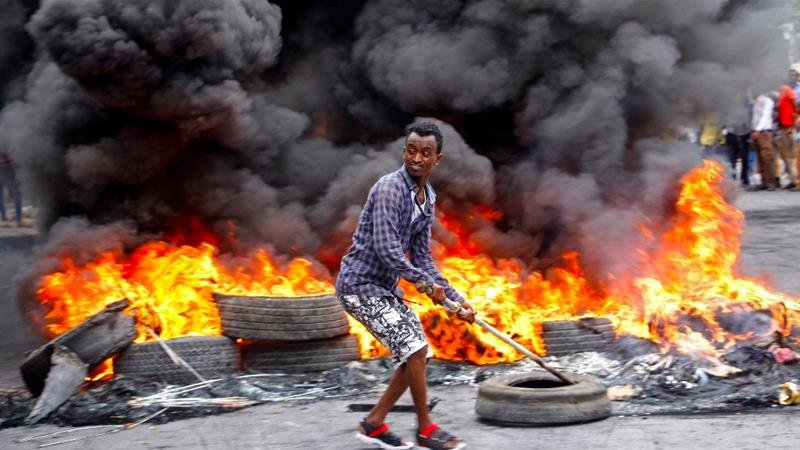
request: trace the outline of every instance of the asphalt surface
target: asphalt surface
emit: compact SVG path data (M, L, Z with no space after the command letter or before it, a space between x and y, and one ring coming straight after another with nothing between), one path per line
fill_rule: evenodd
M471 449L732 449L798 448L800 440L797 423L800 418L800 406L775 408L742 414L629 417L616 415L594 423L558 427L508 428L488 425L478 421L473 410L478 387L474 385L435 386L429 394L442 399L433 412L433 418L445 428L463 438ZM287 402L261 405L226 414L172 422L160 425L145 424L115 433L54 446L60 449L365 449L354 437L356 425L363 413L347 412L347 403L375 402L376 393L362 397L321 401L307 404ZM800 295L800 279L796 272L800 234L800 192L777 191L773 192L742 192L734 202L746 214L747 224L742 247L741 266L744 274L761 276L774 287L788 293ZM21 385L17 369L26 352L42 342L22 323L11 298L14 274L32 260L31 252L32 238L26 245L0 238L0 317L0 388ZM50 425L0 430L0 449L30 449L42 444L102 432L103 428L65 433L50 439L21 442L25 438L66 429ZM414 432L414 415L410 413L394 413L388 421L394 431L410 440ZM411 404L407 395L400 403Z

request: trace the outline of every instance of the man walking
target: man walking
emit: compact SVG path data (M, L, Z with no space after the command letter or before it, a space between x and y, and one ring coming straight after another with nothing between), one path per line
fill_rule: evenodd
M12 162L6 153L0 151L0 218L4 224L7 220L4 192L6 189L13 203L15 215L13 219L17 226L22 226L22 202L17 181L15 176L14 169Z
M774 144L777 151L777 156L782 162L789 179L789 183L785 187L790 190L795 187L798 181L798 174L797 170L793 136L795 124L797 118L796 103L796 93L793 87L786 85L781 85L777 106L778 113L777 118L778 132ZM776 176L780 178L781 174L776 168Z
M437 126L431 122L421 122L409 126L403 148L404 164L400 169L380 178L370 190L349 250L342 261L336 287L337 295L347 312L359 321L392 352L392 360L396 370L377 404L360 423L357 436L360 440L387 449L409 449L414 445L404 441L390 431L384 420L390 409L405 391L410 388L418 423L417 445L433 450L461 449L466 446L461 440L442 429L430 419L427 404L426 359L432 355L418 317L403 300L403 293L397 286L400 277L410 282L433 286L429 297L439 305L447 297L460 303L466 312L461 319L470 323L474 322L474 310L444 279L432 260L429 244L434 213L435 192L427 181L433 169L443 158L442 150L443 138Z
M768 95L762 94L757 97L753 107L751 126L752 131L751 135L757 150L757 160L761 178L761 184L756 188L760 190L774 190L778 187L776 179L775 152L772 140L772 132L774 124L773 117L773 111L775 103Z

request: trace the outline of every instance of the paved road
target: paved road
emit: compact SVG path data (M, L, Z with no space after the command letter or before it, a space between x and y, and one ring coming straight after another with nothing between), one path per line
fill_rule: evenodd
M432 394L443 399L433 411L434 418L444 427L461 435L469 444L469 449L560 449L588 450L593 449L736 449L797 448L797 424L800 419L800 407L738 415L615 417L594 423L568 426L532 428L504 428L478 423L473 411L477 387L460 385L433 389ZM346 406L351 400L330 400L303 405L293 404L276 404L253 407L228 414L174 422L153 426L142 426L111 435L54 447L60 449L258 449L290 450L311 449L361 449L365 447L353 437L355 426L362 413L347 412ZM0 438L3 448L36 449L32 443L15 443L14 440L58 430L53 426L39 426L32 428L17 428L0 431ZM396 413L389 418L389 423L395 431L409 439L414 432L414 414ZM57 437L63 439L76 437L70 434ZM357 401L375 400L370 397ZM406 397L402 403L411 403Z
M443 399L434 410L434 419L466 440L470 449L698 449L763 449L773 447L800 448L800 406L774 409L738 415L615 417L595 423L560 427L522 428L500 428L478 422L473 411L477 387L468 385L435 387L430 394ZM361 413L346 412L347 403L375 401L374 395L358 399L330 400L308 404L287 403L263 405L223 415L186 420L151 426L147 424L115 434L53 447L60 449L290 449L363 449L352 436ZM742 268L750 275L763 275L784 292L800 294L800 280L796 273L797 250L800 236L800 192L742 192L735 202L747 214L747 227L743 242ZM0 385L20 384L16 369L25 349L31 349L39 340L19 325L19 318L9 304L10 280L16 269L30 261L29 251L17 248L4 249L0 244L0 283L4 283L0 313ZM58 430L54 425L0 430L0 448L37 448L33 442L15 442L26 437ZM396 431L407 437L413 434L413 414L390 415L390 423ZM58 439L73 438L76 434L67 434Z
M432 394L444 399L434 409L434 417L442 426L460 434L472 449L514 450L519 449L638 449L738 449L797 448L797 424L800 417L800 408L738 415L615 417L588 424L554 427L530 428L501 428L477 422L473 410L477 386L435 387ZM361 413L345 412L351 400L329 400L306 405L287 404L258 406L227 414L150 426L142 426L111 435L54 447L60 449L250 449L296 450L307 449L361 449L365 448L352 435ZM16 428L0 431L0 439L3 448L37 448L31 443L15 443L14 440L58 430L52 425L30 428ZM393 429L408 439L414 431L414 414L397 413L389 418ZM59 440L76 437L70 434L59 436Z

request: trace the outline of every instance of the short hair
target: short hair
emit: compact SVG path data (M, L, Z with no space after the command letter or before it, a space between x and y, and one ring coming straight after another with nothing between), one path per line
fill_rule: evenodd
M437 153L442 153L443 137L439 128L435 123L429 121L415 122L407 128L406 139L412 132L422 137L433 135L437 143Z

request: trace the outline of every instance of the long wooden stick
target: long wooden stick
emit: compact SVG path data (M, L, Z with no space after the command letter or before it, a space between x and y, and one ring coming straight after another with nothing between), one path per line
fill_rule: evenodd
M515 349L556 377L565 384L570 385L575 383L568 378L563 374L546 365L543 360L512 339L508 336L478 317L475 317L475 323L477 324ZM444 306L449 312L454 313L459 316L466 314L467 311L458 303L446 297L444 302Z

